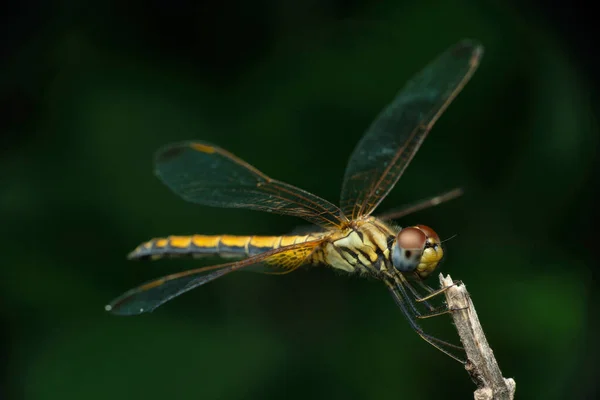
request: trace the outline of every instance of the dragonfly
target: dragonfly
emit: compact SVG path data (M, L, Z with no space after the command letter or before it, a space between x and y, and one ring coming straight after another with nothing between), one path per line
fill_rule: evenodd
M205 141L194 140L169 144L155 154L155 173L164 184L184 200L206 206L257 210L302 218L316 228L308 233L277 236L190 235L155 238L141 244L128 255L128 259L145 260L184 256L201 257L206 256L235 257L228 262L174 273L145 283L124 293L104 308L117 315L135 315L152 311L166 302L182 294L235 271L248 270L272 274L287 274L303 266L326 266L352 274L367 276L383 282L412 328L420 337L450 357L462 362L447 346L459 348L426 333L417 320L450 312L446 306L435 307L428 301L446 289L434 290L423 281L437 269L444 255L440 236L426 224L400 228L392 221L410 213L460 196L460 189L436 196L399 211L376 217L372 214L398 181L437 120L473 75L483 54L483 47L475 40L462 40L445 51L414 76L396 95L390 104L376 117L350 156L344 175L339 206L307 191L270 177L227 150Z

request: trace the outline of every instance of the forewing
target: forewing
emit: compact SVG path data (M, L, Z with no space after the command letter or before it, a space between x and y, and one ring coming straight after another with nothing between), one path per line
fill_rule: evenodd
M391 103L381 113L372 124L358 144L351 156L345 174L341 197L341 207L344 214L353 219L371 214L396 183L436 121L473 74L483 53L483 47L476 42L463 40L442 54L408 82Z
M128 291L105 307L106 310L118 315L135 315L152 311L166 302L186 292L234 271L250 267L260 267L261 271L279 274L290 272L307 262L310 256L324 240L320 239L275 249L240 261L195 269L173 274L148 282Z
M454 199L462 195L464 191L460 188L456 188L452 190L430 198L421 200L412 204L404 206L396 210L392 210L380 215L377 215L377 218L384 221L387 221L399 219L405 216L440 204Z
M270 178L249 164L223 149L205 142L189 141L170 145L160 150L155 157L156 174L170 189L187 201L209 206L258 210L299 217L319 226L326 227L339 226L346 220L338 207L319 197L296 187Z

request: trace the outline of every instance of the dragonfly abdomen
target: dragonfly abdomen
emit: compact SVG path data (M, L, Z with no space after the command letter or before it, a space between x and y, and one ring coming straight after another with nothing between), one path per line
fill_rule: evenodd
M314 239L312 235L292 236L244 236L222 235L192 235L188 236L171 236L164 238L156 238L141 244L128 255L128 259L157 259L165 257L181 257L185 256L200 257L205 256L238 257L243 258L259 254L266 251L294 244L301 243Z

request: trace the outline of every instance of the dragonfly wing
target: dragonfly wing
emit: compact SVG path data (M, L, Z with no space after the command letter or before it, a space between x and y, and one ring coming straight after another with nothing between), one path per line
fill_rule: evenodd
M381 113L371 125L351 155L345 174L341 197L341 210L352 219L370 215L397 182L432 127L443 112L468 81L478 65L484 48L476 42L464 40L458 43L442 54L408 82L391 103Z
M155 157L155 167L157 176L173 191L187 201L209 206L233 208L244 208L300 217L314 224L324 227L340 226L346 220L338 207L319 197L289 184L272 179L241 159L221 148L201 141L190 141L170 145L160 150Z
M396 210L392 210L380 215L377 215L377 218L386 221L399 219L405 216L440 204L454 199L462 195L464 191L460 188L456 188L452 190L430 198L421 200L412 204L404 206Z
M319 239L276 249L239 261L196 269L176 273L157 279L148 282L128 291L105 307L106 310L118 315L134 315L152 311L166 302L188 291L212 281L231 272L249 267L260 267L262 271L279 274L293 271L306 262L318 246L323 243L323 239Z

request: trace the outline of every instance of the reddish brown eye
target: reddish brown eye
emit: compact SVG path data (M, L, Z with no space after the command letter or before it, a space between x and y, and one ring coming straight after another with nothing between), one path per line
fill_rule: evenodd
M435 240L435 242L439 243L440 241L438 234L431 228L425 225L416 225L416 227L422 231L427 237Z
M398 233L397 240L397 245L401 248L405 250L423 250L425 246L427 238L426 233L421 229L414 227L410 227L402 230Z
M402 273L415 273L419 279L424 279L434 271L443 256L443 251L439 243L439 237L435 231L429 227L424 225L416 225L402 230L398 233L396 241L392 249L392 253L391 257L393 266Z

